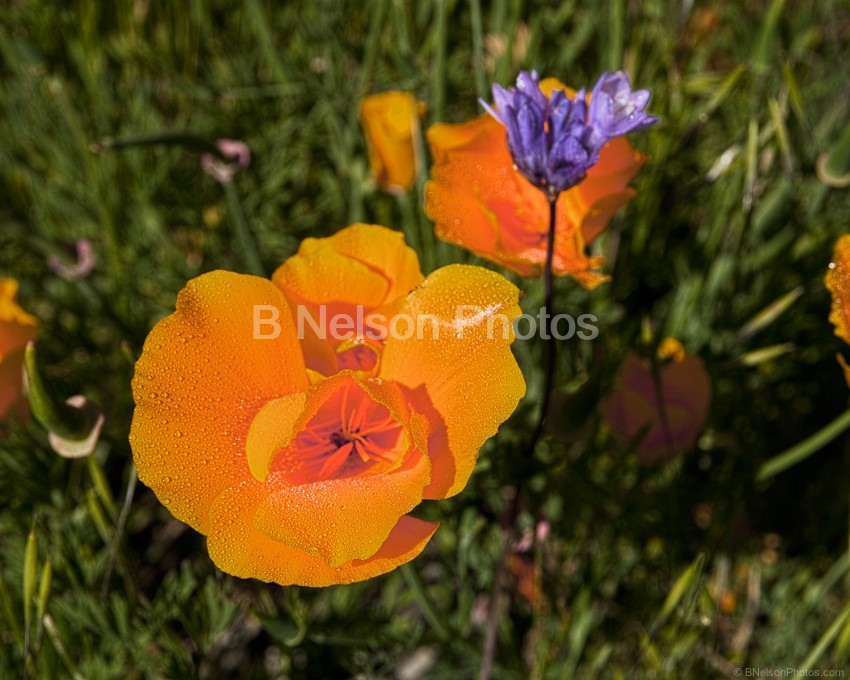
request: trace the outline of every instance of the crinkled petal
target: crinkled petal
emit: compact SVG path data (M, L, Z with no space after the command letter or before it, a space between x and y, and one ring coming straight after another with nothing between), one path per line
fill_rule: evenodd
M386 573L415 558L424 548L439 525L407 516L402 517L376 552L365 560L352 560L335 568L328 565L322 558L296 549L274 540L254 526L254 518L258 507L266 498L266 491L260 483L251 481L228 490L219 497L212 510L213 521L208 540L208 548L211 558L222 571L241 578L254 578L283 585L299 585L318 587L362 581Z
M513 124L508 126L508 138L517 163L529 178L543 177L546 163L546 141L544 133L544 122L543 113L529 103L525 102L518 109Z
M354 372L344 371L309 387L306 393L287 396L269 403L257 415L248 433L247 450L248 463L254 477L265 484L268 496L258 505L255 526L273 539L305 552L320 555L325 562L337 566L352 559L365 559L376 552L400 517L416 507L422 501L422 490L430 480L430 465L427 455L427 440L412 430L410 411L401 391L392 382L362 379ZM306 430L325 403L343 394L341 403L355 404L353 390L367 400L383 405L394 420L402 426L404 433L393 448L397 461L377 472L362 472L320 480L305 472L303 454L297 450L284 450L298 433Z
M273 275L273 282L283 289L290 300L326 304L331 303L377 307L406 294L422 281L422 276L416 252L405 244L403 234L378 225L354 224L322 239L308 238L303 241L297 254L286 261Z
M636 192L630 188L626 188L620 192L603 194L592 203L587 203L583 194L577 191L567 192L563 198L568 209L575 214L580 216L580 220L582 240L584 244L590 243L602 233L618 210L630 202ZM575 266L571 263L562 264L556 261L555 266L555 272L569 273L570 269Z
M190 281L178 297L176 311L158 323L148 336L133 379L133 393L136 404L130 438L139 478L152 489L174 515L205 534L209 527L209 508L220 492L251 476L245 457L245 438L256 413L269 401L307 388L307 375L295 331L283 293L268 280L216 270ZM254 309L258 304L269 310L278 310L279 333L274 338L254 339ZM265 335L274 336L274 327L261 328Z
M307 392L297 392L268 402L257 413L248 431L246 442L246 460L251 474L259 481L265 481L269 473L273 460L279 451L290 444L299 431L299 425L303 425L305 407L307 403Z
M399 333L387 339L379 377L403 384L413 392L413 410L427 410L427 402L435 409L430 425L429 449L432 465L432 481L425 491L425 498L434 499L454 495L464 487L476 462L479 449L511 414L525 391L523 376L509 348L513 337L512 321L520 314L518 289L500 275L482 268L463 265L451 265L435 271L404 302L401 311L412 319L437 319L438 336L435 340L432 322L420 321L422 333L413 333L400 326Z
M333 305L335 310L346 310L368 303L385 300L390 289L390 281L381 271L349 257L322 243L323 239L306 238L303 242L298 254L290 258L275 272L272 280L286 295L294 307L299 304L316 305Z
M428 457L412 450L401 467L391 472L368 476L346 477L317 482L293 485L283 482L273 473L266 482L270 492L257 507L254 526L272 539L307 553L319 556L329 565L337 567L353 559L366 559L377 552L401 517L421 503L423 490L430 480L430 468Z
M587 203L591 203L604 195L625 190L643 166L646 160L646 156L634 148L626 138L619 137L610 141L601 149L598 162L588 171L587 177L577 188Z

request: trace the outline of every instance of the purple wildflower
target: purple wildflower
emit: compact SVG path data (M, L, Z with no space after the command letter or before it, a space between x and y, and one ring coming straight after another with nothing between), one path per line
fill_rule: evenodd
M658 117L647 115L644 111L650 97L649 89L639 90L632 92L628 77L622 70L615 73L605 72L596 83L592 92L589 108L589 121L596 131L604 137L606 142L612 138L625 135L631 132L647 128L657 122Z
M514 87L506 89L498 85L493 86L494 108L482 101L486 110L506 128L508 147L517 168L533 185L544 191L551 200L583 179L589 169L598 161L601 148L611 139L653 125L658 119L643 112L650 96L646 89L633 92L625 72L604 73L595 85L589 106L584 88L570 99L563 90L555 90L549 98L541 91L539 73L521 71Z

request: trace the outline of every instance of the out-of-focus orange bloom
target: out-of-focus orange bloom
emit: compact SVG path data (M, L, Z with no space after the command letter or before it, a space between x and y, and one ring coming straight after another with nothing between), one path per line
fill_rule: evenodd
M499 275L477 267L454 265L440 269L421 282L410 270L412 256L393 231L368 225L355 225L324 241L311 241L270 280L217 270L192 280L179 295L175 312L155 325L146 342L132 383L136 407L130 436L138 474L175 516L207 535L210 557L226 573L280 583L319 586L363 580L391 570L419 554L438 526L408 515L421 501L453 496L466 485L481 446L514 409L526 386L509 346L513 338L488 332L494 315L519 316L518 289ZM309 370L311 349L298 340L295 306L323 304L344 312L359 304L375 307L394 300L390 335L377 344L378 359L368 367ZM258 340L257 310L279 309L273 330L268 320ZM473 305L477 311L457 318L458 305ZM415 332L422 318L424 333Z
M678 341L666 339L659 348L659 362L654 369L652 361L630 353L622 363L617 373L613 390L603 399L601 406L603 415L615 436L624 444L628 444L643 434L636 451L637 458L646 465L668 462L681 453L693 447L706 421L712 393L710 379L701 358L687 353Z
M541 607L545 602L541 595L539 580L539 571L532 556L520 553L512 553L508 556L507 563L508 571L515 577L518 592L534 607Z
M14 414L20 416L27 412L22 396L24 351L27 343L36 338L38 329L38 320L23 310L16 302L18 284L16 280L9 278L0 278L0 420Z
M435 223L437 235L442 239L468 249L524 276L539 276L545 263L549 215L548 202L543 192L536 188L515 169L505 141L505 128L488 114L462 124L437 124L430 127L427 136L433 158L432 177L425 187L425 211ZM634 149L624 137L612 139L601 151L599 162L590 169L585 179L559 196L553 269L556 276L570 275L587 288L592 288L609 278L591 270L604 264L603 258L585 256L584 248L604 230L614 213L634 196L636 192L627 185L645 163L645 156ZM572 96L574 92L555 79L545 79L539 84L547 97L555 89L562 89Z
M825 284L832 297L831 309L829 317L829 321L835 326L835 334L846 342L850 343L850 234L843 236L836 242L832 259L825 277ZM850 368L840 353L837 358L843 369L848 386L850 386Z
M833 257L825 277L825 284L832 296L832 302L829 320L835 327L835 334L846 342L850 343L850 233L839 238L835 245Z
M366 137L371 170L376 182L382 190L392 193L404 193L411 189L415 180L417 155L416 150L417 141L416 136L420 118L424 112L424 104L419 102L409 93L392 91L364 97L360 104L360 120Z

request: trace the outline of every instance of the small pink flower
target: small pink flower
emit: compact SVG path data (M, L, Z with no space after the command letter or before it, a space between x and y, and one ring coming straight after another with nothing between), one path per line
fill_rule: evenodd
M539 521L535 528L535 538L538 543L545 543L549 536L551 528L551 523L547 520L544 519Z
M220 139L216 141L216 146L222 154L233 160L223 161L212 154L204 153L201 157L201 163L202 169L220 183L229 183L237 171L249 167L251 160L251 153L246 144L238 140L226 139Z
M69 281L78 281L87 277L93 270L96 263L92 243L87 239L81 239L72 244L72 248L75 253L77 260L75 263L68 263L58 256L53 255L48 258L48 267L56 274Z

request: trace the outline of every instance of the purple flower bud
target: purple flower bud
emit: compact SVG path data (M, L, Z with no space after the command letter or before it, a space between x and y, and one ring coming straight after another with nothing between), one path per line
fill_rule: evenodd
M658 119L643 112L650 96L647 90L632 92L627 76L623 72L603 74L594 88L589 107L585 89L580 90L571 100L563 90L555 90L549 98L541 91L539 73L521 71L514 87L506 89L498 85L493 86L494 108L481 101L488 113L506 127L507 145L517 168L532 184L545 192L552 201L558 194L581 181L589 169L598 161L601 148L611 139L652 125Z
M657 117L648 115L644 111L650 97L649 90L639 90L632 92L628 77L622 70L612 74L607 72L602 75L593 89L589 110L589 121L596 131L607 140L649 127L657 121Z

